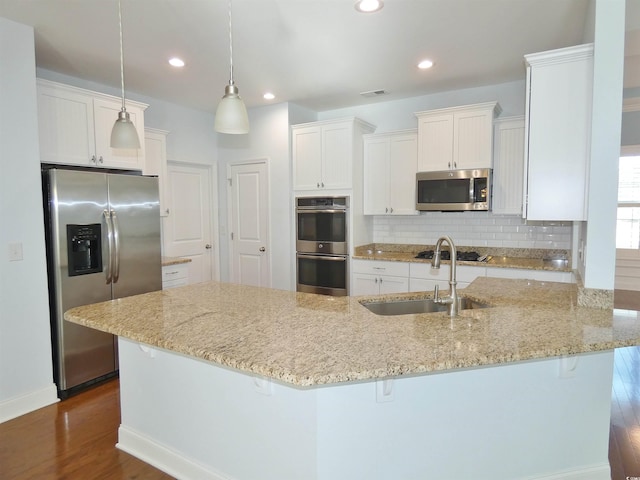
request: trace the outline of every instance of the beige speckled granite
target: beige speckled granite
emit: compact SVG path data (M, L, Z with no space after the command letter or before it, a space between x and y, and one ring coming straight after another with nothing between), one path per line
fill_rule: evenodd
M614 290L596 289L588 288L584 287L582 278L579 272L576 272L576 282L578 287L577 294L577 304L582 307L612 309L614 305Z
M474 251L482 255L486 254L492 256L487 262L478 262L458 261L457 263L462 265L541 270L568 272L572 271L570 264L570 254L564 250L526 249L517 249L482 247L459 247L458 251ZM414 258L417 253L424 250L434 249L434 245L405 245L383 244L369 244L355 248L353 258L371 260L377 260L407 262L430 262L430 260ZM563 256L568 259L565 265L559 265L547 259L554 256Z
M640 312L583 308L576 305L577 287L573 284L498 279L481 277L460 293L490 303L492 308L462 311L459 317L451 319L444 313L391 316L376 316L358 302L365 298L326 296L212 282L150 293L72 309L65 314L65 319L141 342L298 386L309 386L416 374L602 350L640 344ZM383 297L388 298L427 298L423 292Z
M167 266L181 264L188 263L192 261L190 258L178 257L173 257L163 256L161 260L163 268L165 266Z

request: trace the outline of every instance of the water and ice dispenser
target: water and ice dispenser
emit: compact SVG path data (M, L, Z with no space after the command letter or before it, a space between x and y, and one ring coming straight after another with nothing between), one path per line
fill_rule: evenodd
M67 231L68 271L69 276L74 276L102 272L102 249L101 245L102 239L101 224L83 224L85 225L67 224Z

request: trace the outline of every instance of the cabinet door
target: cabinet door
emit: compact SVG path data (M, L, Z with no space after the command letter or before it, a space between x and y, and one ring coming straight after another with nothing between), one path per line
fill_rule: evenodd
M320 127L305 127L293 130L292 135L293 179L294 190L314 190L320 188L322 173L321 165L322 153L322 135Z
M348 188L352 188L352 157L353 153L352 142L352 128L350 123L346 124L326 125L322 127L322 170L321 187L331 189Z
M101 99L95 98L94 102L95 136L96 155L98 159L98 166L138 170L143 170L144 148L144 127L142 117L142 111L135 107L127 107L131 120L135 125L139 140L141 145L141 149L114 149L110 147L110 143L111 131L121 109L121 102L114 100Z
M379 286L379 276L374 275L354 273L352 278L351 295L355 296L364 295L376 295L380 293Z
M453 130L454 126L452 114L436 114L418 117L418 171L436 171L445 170L453 168L452 164L453 156Z
M388 213L390 203L389 200L389 147L390 143L388 137L378 138L372 136L365 139L364 144L364 215L376 215Z
M168 132L164 132L159 130L151 130L147 129L145 132L145 150L144 175L154 175L158 177L159 188L160 216L167 216L170 212L166 194L167 186L166 136Z
M591 46L578 46L551 52L528 56L528 97L527 182L527 198L525 215L528 220L586 220L587 166L590 155L591 107L592 101L593 55Z
M389 188L388 201L390 213L398 215L414 215L418 214L416 207L416 183L417 161L417 135L413 134L409 134L390 138L389 151L388 174L383 176L388 179Z
M58 163L89 166L93 164L92 160L95 156L94 128L93 117L93 100L91 96L43 85L38 85L38 108L39 142L41 162L46 163Z
M379 279L379 290L381 294L400 293L404 293L409 292L409 279L406 277L382 276Z
M492 210L494 214L522 215L522 198L524 167L524 141L525 135L524 116L503 119L496 122L495 129L493 178L492 188L493 188Z
M452 169L465 169L488 168L492 168L493 116L493 108L484 108L475 110L455 112L453 122L453 156Z
M427 279L417 278L410 278L410 292L432 292L436 284L438 285L440 290L443 291L448 290L449 286L448 281L440 280Z

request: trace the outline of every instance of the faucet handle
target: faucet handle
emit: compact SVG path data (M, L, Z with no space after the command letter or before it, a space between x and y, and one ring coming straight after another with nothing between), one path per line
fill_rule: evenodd
M434 287L434 302L436 302L438 301L439 289L439 285L436 283Z

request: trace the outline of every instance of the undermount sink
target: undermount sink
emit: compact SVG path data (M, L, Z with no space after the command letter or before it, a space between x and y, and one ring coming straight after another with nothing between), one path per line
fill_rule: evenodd
M443 312L447 312L449 305L436 303L431 299L420 299L416 300L399 300L361 303L362 305L375 314L380 315L399 315ZM478 309L490 307L488 304L465 297L459 297L459 310L474 309Z

